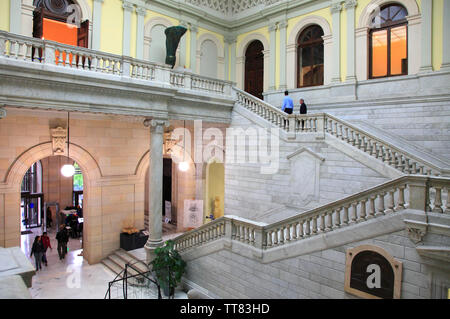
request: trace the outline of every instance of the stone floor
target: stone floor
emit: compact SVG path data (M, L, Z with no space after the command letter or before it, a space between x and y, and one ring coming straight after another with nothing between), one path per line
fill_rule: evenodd
M100 263L94 265L90 265L79 255L82 251L81 246L81 240L70 238L68 245L69 251L64 260L60 260L57 251L56 230L49 230L48 234L50 238L52 248L47 251L48 266L42 265L42 270L36 272L32 280L32 286L29 290L33 299L103 299L108 289L108 283L115 279L115 274ZM42 232L40 228L32 229L33 233L21 236L21 249L33 265L35 265L34 257L30 257L30 250L33 242L36 235L41 235ZM131 251L138 259L145 259L145 250L143 248ZM175 298L180 299L187 298L185 292L177 291ZM172 238L180 234L178 233L172 233L163 235L164 240Z

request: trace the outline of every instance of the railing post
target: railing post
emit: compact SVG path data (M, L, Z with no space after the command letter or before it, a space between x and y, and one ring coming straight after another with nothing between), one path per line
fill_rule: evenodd
M294 115L289 115L288 118L288 125L289 125L287 137L289 139L295 139L296 137L296 130L295 126L296 116Z
M131 77L131 57L125 56L123 56L121 61L122 67L122 74L120 74L124 77Z
M226 244L225 242L225 247L230 248L231 248L232 244L232 222L233 220L229 218L225 218L225 222L224 220L225 226L225 236L224 236L227 240Z
M429 189L426 182L426 178L418 178L408 182L409 194L409 209L414 209L419 210L425 212Z
M317 117L317 133L321 133L319 134L324 135L325 131L325 126L326 116L327 115L323 114Z
M7 39L6 38L3 34L4 33L0 33L0 56L4 56L5 54L6 47L6 43Z
M56 57L55 54L56 47L46 41L44 41L44 63L54 65ZM75 57L72 58L75 59Z
M253 256L259 259L262 259L263 255L263 250L265 245L265 241L266 235L262 226L255 226L254 231L254 247L257 249L253 251Z
M184 81L184 85L186 89L192 89L192 74L190 73L185 73L184 76L185 76Z

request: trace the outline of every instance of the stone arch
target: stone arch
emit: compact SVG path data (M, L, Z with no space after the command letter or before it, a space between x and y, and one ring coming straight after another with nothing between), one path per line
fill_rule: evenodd
M409 74L416 74L419 72L421 55L421 15L416 0L373 0L364 7L358 20L358 25L355 31L355 48L356 76L359 81L368 79L368 61L369 57L368 46L368 40L370 28L370 18L375 9L387 4L397 3L403 5L406 9L408 13L407 19L408 21L408 70Z
M217 78L222 79L224 78L224 47L221 41L214 35L210 33L204 33L198 38L197 43L196 67L197 69L196 71L199 75L200 73L201 55L200 57L202 45L205 41L209 40L213 42L216 46L217 50Z
M221 160L215 157L211 157L206 163L205 168L205 184L204 199L205 197L204 204L204 215L209 216L212 208L211 197L218 195L211 185L211 182L219 180L219 182L223 182L223 187L222 194L220 194L221 200L220 206L221 210L221 213L218 217L215 212L215 218L222 217L224 214L224 210L225 204L224 206L225 193L224 180L225 182L224 174L225 168L224 163L220 161ZM211 177L211 170L213 165L221 167L223 168L223 173L219 176L215 175ZM213 174L217 174L217 170Z
M33 11L35 8L35 0L22 0L21 13L22 18L21 31L22 35L32 37L33 23ZM89 4L87 0L74 0L75 3L78 4L81 10L81 21L89 20L89 36L88 47L91 48L92 46L92 40L93 18L93 10Z
M286 57L287 65L286 73L288 89L292 89L297 88L296 80L297 76L297 40L303 30L312 25L319 25L322 29L324 33L323 40L324 38L324 85L331 83L332 61L332 31L329 23L325 18L315 15L311 15L299 21L292 29L288 37ZM291 66L296 66L295 69Z
M264 49L263 54L264 52L264 91L267 91L269 87L269 68L270 48L268 39L264 35L260 33L251 33L244 38L240 43L237 49L236 68L236 79L238 88L244 90L245 64L245 57L246 51L250 43L255 40L259 40L263 45Z
M20 228L18 219L20 200L20 187L23 177L30 166L35 162L47 157L53 156L52 142L45 142L31 147L18 156L10 166L6 174L5 179L0 185L0 198L4 197L5 203L5 220L3 232L8 241L5 240L5 246L13 245L16 246L20 241ZM79 165L85 178L85 198L86 206L84 209L84 215L86 222L85 231L83 237L84 247L84 255L89 263L94 263L99 261L99 254L98 250L102 245L101 241L102 233L101 223L94 220L95 208L101 201L101 193L97 184L98 181L102 176L101 170L92 155L79 145L70 143L70 158L76 161Z
M166 27L166 28L172 26L173 26L173 24L169 19L162 17L156 17L147 21L147 22L144 27L144 44L143 46L144 54L143 56L145 60L149 60L150 58L149 52L150 52L151 45L152 39L151 32L154 27L158 25L162 25ZM179 61L178 53L178 49L177 52L177 61Z

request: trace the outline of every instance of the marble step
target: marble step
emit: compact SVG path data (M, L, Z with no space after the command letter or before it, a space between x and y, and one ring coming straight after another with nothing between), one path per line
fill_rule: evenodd
M104 258L101 263L107 268L113 272L114 274L118 275L123 269L113 261L108 258ZM118 279L122 278L122 275L119 275Z

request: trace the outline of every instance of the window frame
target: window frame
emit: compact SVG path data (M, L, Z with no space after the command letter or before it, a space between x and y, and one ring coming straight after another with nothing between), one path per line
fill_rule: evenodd
M369 30L369 37L368 44L369 56L368 71L369 79L379 79L393 77L404 76L409 74L409 49L409 34L408 21L406 18L397 22L389 22L379 28L373 28ZM406 58L407 62L406 67L406 73L398 74L391 74L391 30L402 26L406 26ZM387 30L387 75L383 76L373 76L373 33L377 32ZM383 7L381 11L388 7L392 5L400 5L407 11L405 7L400 4L393 3Z
M303 29L299 34L296 43L296 70L297 74L296 85L297 88L303 88L310 87L323 86L325 81L325 46L323 37L325 33L324 33L323 29L320 25L316 24L312 24ZM305 85L300 86L301 72L300 57L301 49L309 47L312 48L318 45L322 45L323 62L323 66L322 83L317 84ZM304 43L300 43L300 39L308 29L315 27L321 29L323 34L320 39L310 40ZM314 56L310 57L314 60Z

